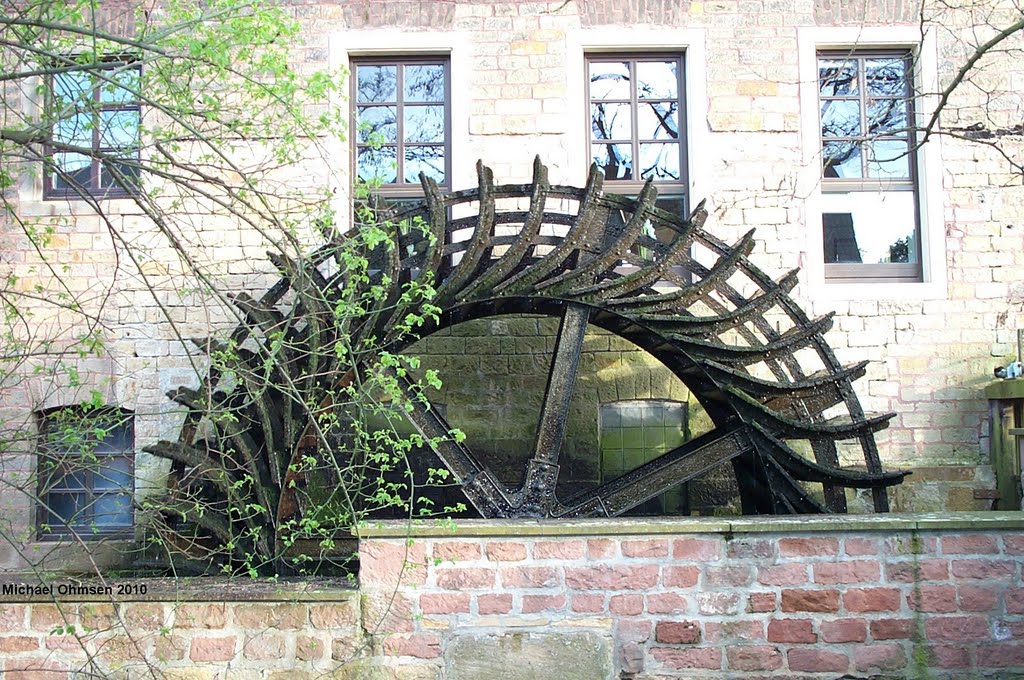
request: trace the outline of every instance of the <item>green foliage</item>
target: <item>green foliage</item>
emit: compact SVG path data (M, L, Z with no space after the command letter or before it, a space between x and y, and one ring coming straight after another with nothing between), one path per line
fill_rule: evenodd
M409 517L435 514L420 485L451 483L445 471L414 463L438 441L424 441L405 416L441 385L439 375L397 349L438 317L433 281L394 279L387 264L399 257L399 241L431 237L421 222L392 225L364 206L356 210L357 231L334 212L331 180L311 180L307 167L331 168L324 140L343 139L346 125L334 103L345 95L343 71L304 72L293 61L302 40L300 26L280 2L167 0L156 9L126 10L98 0L33 0L6 8L0 20L4 49L4 118L0 128L0 177L8 230L32 256L0 276L0 384L10 390L28 377L78 395L80 401L52 431L66 454L52 469L96 466L91 450L109 434L96 415L114 412L96 383L91 358L113 359L120 371L124 362L122 292L145 292L160 318L147 317L144 328L162 340L184 346L188 335L181 325L197 305L220 324L190 357L199 388L178 390L174 398L186 413L182 438L151 447L152 454L170 460L169 489L138 496L136 517L147 522L141 566L161 562L200 570L253 576L315 571L333 558L347 559L352 526L377 512ZM209 223L256 235L288 284L287 296L272 300L239 296L238 279L260 267L251 260L221 261L204 242ZM71 187L75 208L28 218L20 208L25 186L37 186L43 176ZM114 263L84 287L70 236L79 233L105 234ZM84 141L103 133L104 101L115 99L141 111L114 149ZM85 158L128 192L112 205L82 185L62 153ZM29 418L8 441L31 441L34 424ZM24 481L25 494L46 496L35 477ZM128 228L122 213L142 216L147 226ZM373 187L356 187L356 197L369 195ZM77 135L61 132L73 120ZM112 12L135 11L108 22ZM58 92L63 78L76 86Z
M421 379L412 379L420 366L419 360L389 351L386 346L410 341L423 318L436 320L438 311L429 304L435 293L427 283L407 282L395 302L391 283L372 262L386 260L398 245L381 232L387 225L374 225L346 235L317 253L316 261L333 261L345 274L331 287L306 286L296 283L308 272L302 267L287 272L297 297L286 306L276 331L210 352L223 399L201 417L220 433L204 439L206 449L230 453L230 458L248 455L229 447L237 421L250 422L249 435L263 447L280 449L262 454L266 459L286 464L276 485L271 474L261 479L245 476L226 487L231 529L226 536L209 536L206 545L224 557L221 568L254 574L315 571L334 558L344 558L338 538L348 537L356 524L382 512L393 516L420 517L461 508L436 508L419 487L450 484L448 471L430 468L418 475L414 459L426 456L440 441L427 441L413 429L404 415L427 401L426 392L441 387L436 371L426 371ZM197 494L187 518L197 520L224 496L203 497ZM253 485L263 487L272 501L269 505L243 503L240 491L253 496ZM276 427L271 410L300 414ZM250 405L269 398L262 424ZM291 496L300 510L283 514ZM282 386L293 382L304 385L291 393ZM266 541L263 531L274 531L276 542ZM274 437L278 430L294 433L292 437ZM314 380L307 380L314 365L319 371Z

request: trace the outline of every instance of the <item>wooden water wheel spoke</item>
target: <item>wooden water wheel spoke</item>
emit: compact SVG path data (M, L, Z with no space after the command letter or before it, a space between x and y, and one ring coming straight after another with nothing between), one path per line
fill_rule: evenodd
M580 359L591 310L583 305L573 304L566 307L562 316L537 429L533 454L527 466L524 485L520 491L521 501L521 514L548 515L556 505L555 486L558 478L559 456L563 444L568 413L576 382Z
M687 482L753 449L748 430L744 425L722 431L715 431L689 441L617 479L565 502L564 508L557 516L561 517L616 516L683 483Z
M415 396L411 401L412 409L407 412L408 418L420 433L431 445L440 460L462 486L464 493L477 510L484 516L509 516L514 508L509 493L475 457L469 449L453 439L450 435L453 429L441 413ZM408 380L403 377L402 381L407 395L414 392Z

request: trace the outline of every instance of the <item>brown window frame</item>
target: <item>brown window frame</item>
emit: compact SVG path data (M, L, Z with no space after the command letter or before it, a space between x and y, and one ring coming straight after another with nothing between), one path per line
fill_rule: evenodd
M907 48L842 50L826 49L816 51L815 59L817 76L818 108L817 125L820 151L824 154L825 137L822 133L822 101L857 101L859 105L859 122L861 134L845 137L828 137L828 141L848 141L860 145L861 178L850 179L825 177L822 166L821 194L862 192L867 196L880 193L913 192L915 229L914 235L918 245L918 261L914 263L837 263L823 262L825 283L911 283L923 281L923 254L920 250L922 240L921 197L916 140L914 132L916 116L914 104L914 52ZM898 134L870 135L867 108L871 98L865 83L865 60L878 58L901 59L905 65L904 93L906 100L907 128ZM888 139L906 141L908 150L908 177L904 179L870 178L867 171L868 163L867 142ZM823 97L821 93L820 69L822 59L838 59L857 62L858 91L856 95L831 96Z
M585 53L583 74L585 86L585 102L586 156L589 160L588 167L595 162L592 147L596 144L629 144L632 157L634 174L638 168L640 143L665 143L666 141L640 137L638 129L640 101L671 101L667 98L641 100L637 91L636 66L638 62L651 61L664 62L672 59L677 62L676 102L678 115L676 144L678 148L679 178L675 180L662 180L655 178L654 183L658 193L656 206L673 212L664 205L672 201L682 201L682 209L678 212L679 218L686 219L691 211L689 184L686 82L686 66L685 53L678 51L596 51ZM590 66L594 63L629 63L630 81L630 99L612 98L595 98L591 92ZM591 107L594 103L630 104L630 139L595 140L593 136ZM646 183L645 179L635 176L628 179L605 179L604 188L635 200ZM691 276L683 266L675 266L673 271L686 277ZM636 268L632 265L623 263L621 273L629 273ZM649 235L660 240L669 236Z
M373 188L374 194L386 200L419 200L424 195L419 181L404 181L405 146L409 144L415 146L442 146L445 154L444 181L437 183L442 190L450 190L452 174L452 121L451 98L451 60L449 54L426 54L403 56L357 56L350 59L350 101L352 125L351 144L351 171L354 184L358 177L359 149L370 148L372 144L358 142L359 106L395 106L396 142L388 145L396 147L396 182L381 183ZM432 65L441 64L445 78L443 102L423 102L411 103L405 102L403 86L405 67L415 65ZM405 142L404 137L404 109L406 105L421 106L434 106L443 105L445 115L443 142L436 143ZM396 101L364 103L358 102L358 66L386 66L397 65Z
M77 407L58 407L37 413L38 430L37 483L39 503L36 508L36 534L39 541L58 541L73 537L79 540L99 540L114 537L131 537L135 529L134 488L135 471L134 458L135 435L133 413L123 409L103 409L87 412ZM103 441L95 441L88 429L93 418L110 418L127 442L126 446L112 451L91 451L87 454L95 459L64 473L47 471L47 464L56 466L63 460L75 461L76 453L54 445L50 438L50 430L63 414L70 414L71 419L80 420L82 427L82 439L98 447ZM127 525L95 525L95 504L103 496L125 495L129 496L131 519ZM129 477L129 486L107 489L97 488L97 475L112 468L103 464L116 459L128 461L125 472ZM52 497L82 495L84 499L82 510L72 518L64 518L57 522L50 522L49 516L53 507ZM57 480L71 478L72 472L82 480L80 485L55 487ZM84 459L86 455L84 451L77 454Z
M593 144L630 144L634 174L638 169L640 143L663 143L667 141L639 137L638 125L640 98L637 92L635 75L637 62L676 60L678 65L677 74L678 136L676 142L679 153L679 178L675 180L654 180L660 199L683 199L684 213L690 209L688 162L688 147L686 97L685 54L681 52L610 52L599 51L586 53L584 61L586 147L587 158L593 162ZM594 63L619 63L628 62L631 74L630 99L595 99L591 93L590 65ZM598 102L630 104L631 134L630 139L616 140L593 140L591 106ZM646 180L635 176L628 179L606 179L604 186L620 194L633 197L638 195Z
M137 184L126 186L116 182L106 187L101 186L101 168L112 152L118 152L123 147L104 147L101 143L101 123L102 113L127 111L136 113L136 136L133 155L125 157L137 163L139 159L139 132L141 128L141 106L139 101L103 103L102 98L103 89L114 84L100 77L92 90L93 109L82 113L91 113L93 118L90 152L91 162L88 183L77 183L68 172L58 171L56 155L63 152L62 148L49 143L44 145L43 200L99 198L103 199L132 197L138 190ZM99 69L82 67L78 72L83 73L108 71L113 72L131 69L141 75L141 66L130 57L107 59L108 64ZM45 76L46 108L50 121L50 138L55 139L55 127L58 121L54 100L55 87L54 80L55 74L49 74ZM73 185L66 188L54 187L54 174L62 174L66 183ZM74 61L69 57L60 63L66 64Z

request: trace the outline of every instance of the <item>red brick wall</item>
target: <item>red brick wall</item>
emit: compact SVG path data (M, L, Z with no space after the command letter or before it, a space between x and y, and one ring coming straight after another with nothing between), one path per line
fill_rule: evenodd
M976 513L966 520L908 517L621 521L564 523L461 521L452 532L434 527L409 540L401 523L388 523L362 539L359 592L341 586L234 583L227 587L202 580L151 589L146 599L127 602L102 598L61 604L28 598L0 603L0 667L4 680L69 680L75 671L142 677L152 668L175 680L314 680L344 669L337 677L442 680L499 677L471 672L482 664L535 664L541 675L519 674L513 678L685 678L794 677L1003 678L1024 676L1024 534L1021 513ZM591 648L600 659L573 675L571 659L586 659Z
M415 538L410 545L397 538L370 539L363 542L361 580L365 601L395 597L411 615L387 638L384 654L439 667L447 645L455 638L478 631L546 631L590 629L608 637L613 647L614 677L736 677L747 672L808 673L833 678L846 673L859 676L936 677L976 674L997 677L1024 672L1024 590L1021 586L1024 537L1018 530L988 531L882 531L635 536L439 537Z

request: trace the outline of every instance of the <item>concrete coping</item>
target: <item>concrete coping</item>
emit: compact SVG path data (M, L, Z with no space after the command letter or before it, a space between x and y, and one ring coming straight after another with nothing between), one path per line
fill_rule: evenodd
M960 530L974 531L997 530L1024 530L1024 511L890 514L715 517L582 519L568 520L527 519L507 520L481 520L477 519L370 522L359 526L356 531L361 539L378 538L512 537L635 536L678 534L704 534L810 533L829 532Z

